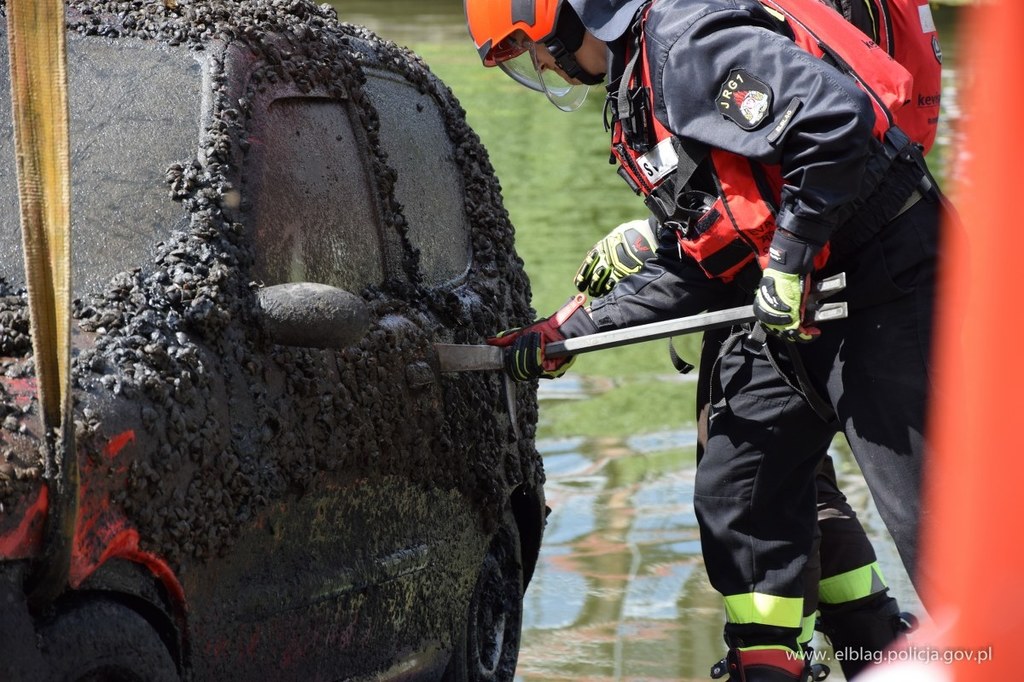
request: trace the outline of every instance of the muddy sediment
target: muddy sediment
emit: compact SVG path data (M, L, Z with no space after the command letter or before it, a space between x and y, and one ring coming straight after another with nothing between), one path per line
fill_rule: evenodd
M269 502L312 488L326 471L356 478L399 476L427 486L462 490L481 506L485 525L497 523L507 486L544 477L532 440L537 414L534 392L519 388L520 441L512 441L508 416L501 410L501 377L483 372L442 379L431 364L430 341L442 326L455 330L445 340L478 344L493 331L530 320L529 286L513 245L513 234L488 157L451 92L410 52L377 38L366 29L338 22L331 8L297 0L213 2L70 2L68 31L111 39L145 39L202 54L209 62L213 114L199 141L200 154L166 168L168 194L189 216L188 227L155 245L151 262L127 264L103 291L83 296L74 303L76 347L72 376L79 460L85 486L115 485L112 500L139 531L143 547L176 562L202 560L223 553ZM336 352L275 346L260 332L248 203L225 200L243 182L251 104L262 83L291 82L301 91L342 89L359 116L369 144L384 228L394 232L402 246L401 271L359 293L371 310L371 330L360 343ZM378 116L364 88L366 66L398 72L438 103L455 148L472 234L472 266L461 291L427 285L394 188L396 175L382 149ZM1 371L22 377L31 367L25 294L7 286L0 294L0 355L13 359ZM46 465L8 447L0 466L0 504L13 505L43 477ZM224 56L239 46L262 62L243 97L236 97ZM0 393L0 440L6 442L36 410ZM112 450L111 440L130 431L135 435Z

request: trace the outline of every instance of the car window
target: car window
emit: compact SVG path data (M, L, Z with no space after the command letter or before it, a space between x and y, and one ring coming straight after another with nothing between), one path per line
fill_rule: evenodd
M409 229L410 242L420 251L421 268L427 284L439 284L464 276L470 261L469 225L464 206L462 176L454 159L454 148L436 102L429 94L421 93L408 82L397 75L380 70L369 70L366 89L379 114L381 142L388 159L388 164L397 171L395 197L402 204Z
M258 103L250 132L250 151L245 162L246 194L252 203L256 253L255 275L267 285L304 281L328 284L354 292L383 280L384 266L375 188L367 176L365 142L352 128L346 103L334 99L313 97L283 97L271 100L262 110Z
M170 198L166 175L171 165L185 163L196 156L200 131L202 66L189 52L160 49L135 40L101 41L68 35L68 51L72 204L71 209L73 270L73 290L78 294L101 291L114 274L150 263L155 245L188 220L182 206ZM10 98L6 92L0 99L0 273L10 284L24 285L24 278ZM0 40L0 62L7 68L7 40Z

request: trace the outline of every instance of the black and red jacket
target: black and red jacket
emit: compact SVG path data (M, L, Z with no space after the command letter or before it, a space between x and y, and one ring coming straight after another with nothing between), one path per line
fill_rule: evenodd
M620 174L645 198L655 217L678 232L680 249L700 264L708 276L729 281L755 258L766 253L776 227L775 219L785 184L783 163L760 163L737 152L680 139L656 117L658 89L651 80L656 73L651 60L658 50L648 50L647 17L662 7L661 0L648 8L640 22L636 41L612 102L612 154L620 162ZM872 136L881 145L894 122L892 114L909 101L912 80L909 74L878 46L824 4L802 0L761 0L762 5L795 45L851 78L868 98L872 111L863 118L873 123ZM810 98L797 95L779 102L771 83L755 68L732 61L713 99L720 117L731 122L746 136L763 138L769 146L783 148ZM820 250L815 264L820 267L828 258L828 248ZM702 168L705 174L703 184L695 177ZM851 178L848 184L856 186L858 178Z
M594 317L602 328L640 323L665 314L684 314L708 308L699 291L717 286L694 282L692 263L698 263L705 278L727 283L765 252L779 227L818 249L816 267L829 258L827 244L839 226L858 222L895 159L911 142L892 125L891 112L910 100L910 75L873 42L828 7L801 0L655 0L613 48L619 56L609 87L613 133L613 155L623 164L620 172L646 200L656 217L680 233L678 248L691 257L663 263L668 269L689 271L683 284L664 277L657 262L632 278L628 287L594 303ZM602 319L602 307L637 290L655 297L660 286L674 302L640 306L638 313ZM907 187L890 213L894 214L913 188Z

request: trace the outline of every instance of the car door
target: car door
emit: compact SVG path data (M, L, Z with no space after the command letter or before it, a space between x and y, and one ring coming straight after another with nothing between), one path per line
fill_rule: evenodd
M244 228L252 241L253 289L306 281L336 287L364 298L371 322L364 339L345 348L294 347L274 343L255 322L248 333L263 345L258 368L238 368L226 381L221 401L229 407L232 437L251 440L252 458L240 463L237 475L282 481L263 507L250 509L251 519L229 551L212 566L195 566L183 579L193 613L193 640L198 643L196 674L203 679L340 679L389 671L432 670L442 665L465 609L487 538L472 491L478 484L466 450L453 447L439 377L431 363L431 343L440 332L437 321L420 313L412 281L418 277L401 207L393 196L395 170L387 164L375 132L373 106L339 83L301 88L287 81L265 81L249 88L250 103L240 187Z

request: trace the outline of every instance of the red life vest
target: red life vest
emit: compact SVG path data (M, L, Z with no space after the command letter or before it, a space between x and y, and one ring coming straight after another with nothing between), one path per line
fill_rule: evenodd
M913 78L913 86L910 103L895 112L897 125L913 140L923 146L925 152L930 150L935 140L940 111L942 53L934 20L927 0L864 0L872 4L878 27L876 42L896 61L909 71Z
M621 80L622 84L613 104L615 119L612 125L612 157L620 163L619 173L645 201L657 219L676 231L680 249L698 262L709 277L730 281L755 259L765 255L775 230L775 217L783 184L780 167L763 165L727 151L709 148L676 137L653 116L652 92L642 30ZM893 114L908 101L911 84L910 74L851 24L836 20L836 12L822 4L800 0L759 0L773 15L787 23L797 45L815 56L826 59L853 78L871 100L875 113L874 136L882 142L893 123ZM716 196L690 188L689 181L700 166L709 170ZM828 259L829 249L827 244L816 257L815 268L821 268ZM788 122L783 113L780 129Z

